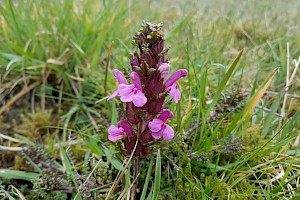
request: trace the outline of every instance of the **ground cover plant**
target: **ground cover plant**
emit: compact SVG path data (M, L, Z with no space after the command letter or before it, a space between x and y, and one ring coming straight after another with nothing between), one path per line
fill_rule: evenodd
M0 193L1 199L298 199L300 191L299 80L300 50L299 31L300 5L299 1L254 1L250 2L226 1L106 1L84 0L67 1L55 0L51 1L33 0L19 1L5 0L0 2Z

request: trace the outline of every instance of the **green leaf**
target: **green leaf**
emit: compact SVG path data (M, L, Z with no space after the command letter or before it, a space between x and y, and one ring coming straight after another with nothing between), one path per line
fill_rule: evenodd
M67 131L68 125L70 120L74 113L75 114L79 109L80 111L80 106L81 105L77 104L71 108L68 113L62 116L61 118L65 120L64 122L63 137L63 142L67 141L66 140Z
M146 193L147 191L150 178L153 164L153 159L154 161L153 157L151 157L147 172L146 178L144 184L142 193L140 199L143 200L145 199Z
M92 152L101 157L103 154L103 150L101 146L101 145L98 144L97 140L93 139L95 138L90 137L89 139L84 139L85 144L87 145L90 150L92 150Z
M67 174L69 174L72 178L73 180L74 176L72 165L66 152L62 146L60 144L59 148L60 146L60 152L63 165L65 170L66 170Z
M230 66L228 70L224 76L224 77L221 81L214 96L212 103L211 103L206 112L205 118L207 119L208 117L211 113L211 111L214 107L218 101L220 97L221 93L225 87L226 85L233 73L236 68L239 61L243 53L243 50L241 50L238 55L235 59Z
M4 169L0 169L0 177L8 179L17 179L31 181L38 177L41 174L35 173L22 171L14 170Z
M109 149L105 148L102 150L104 150L105 156L106 156L108 161L118 170L120 170L122 166L122 164L118 159L114 158Z
M161 175L161 161L160 148L157 153L156 161L155 174L154 184L153 191L153 199L158 199L159 191L160 191Z

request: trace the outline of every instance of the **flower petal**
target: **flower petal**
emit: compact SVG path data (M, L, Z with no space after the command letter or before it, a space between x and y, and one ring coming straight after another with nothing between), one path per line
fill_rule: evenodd
M133 93L129 93L131 94L121 96L120 100L123 102L128 103L126 102L131 102L132 101Z
M126 133L127 136L132 136L132 132L130 124L126 121L124 120L120 120L118 123L118 127L119 127L123 128L125 133Z
M164 109L158 118L159 119L163 121L164 122L166 122L168 119L172 119L174 116L172 112L168 110Z
M180 69L180 70L175 71L167 80L165 83L165 86L167 90L170 86L171 86L179 79L183 77L187 76L188 72L188 71L184 69Z
M169 95L172 96L175 102L178 103L179 100L181 96L181 94L176 84L175 83L170 87L170 91Z
M166 140L171 140L174 136L174 131L171 126L167 125L168 124L165 124L165 128L163 134L163 138Z
M107 100L109 100L119 95L119 93L117 89L114 93L109 96Z
M139 90L142 90L141 81L139 76L138 73L134 72L132 72L130 76L130 78L135 87Z
M114 75L117 80L118 80L119 84L124 84L128 85L128 83L122 72L116 69L114 69Z
M157 132L161 130L162 129L162 125L165 123L161 120L159 119L153 119L152 121L148 123L148 126L152 132Z
M110 141L115 142L120 139L126 136L122 135L109 135L108 138Z
M132 95L132 100L133 104L137 107L141 107L145 105L147 101L147 99L143 92L139 90L136 92L137 93Z
M119 139L123 137L124 137L124 133L123 135L124 130L123 128L119 128L113 125L111 125L108 130L109 135L108 138L110 141L114 142Z
M114 125L111 125L108 130L108 133L111 134L120 134L125 130L123 128L119 128Z
M134 87L134 85L132 85L120 84L118 88L118 93L119 91L120 96L125 96L129 95L132 91Z
M156 139L160 139L162 136L163 130L158 131L160 132L153 132L151 133L152 137Z
M162 63L158 68L158 70L161 74L161 78L165 78L168 74L169 73L170 65L167 63Z

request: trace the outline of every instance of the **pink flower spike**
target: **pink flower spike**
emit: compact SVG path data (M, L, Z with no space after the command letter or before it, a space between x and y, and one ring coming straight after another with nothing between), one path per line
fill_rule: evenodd
M130 78L135 87L139 90L142 90L141 81L139 76L136 72L132 72L130 76Z
M158 68L158 70L161 74L161 78L165 78L168 74L169 73L170 65L167 63L162 63Z
M124 84L128 85L128 83L122 72L117 69L114 69L114 75L116 79L117 79L119 84Z
M181 96L181 94L175 82L170 88L170 92L169 95L174 98L175 103L179 103L178 102Z
M166 90L170 88L177 80L183 77L186 77L188 73L188 71L184 69L180 69L180 70L175 71L167 80L165 83Z
M118 122L118 127L114 126L116 125L111 125L108 130L109 135L108 138L110 141L115 142L120 139L128 136L132 136L132 131L130 125L127 121L123 120L122 120Z
M168 119L172 119L174 116L172 112L168 110L164 109L158 118L159 119L163 121L164 122L166 122Z

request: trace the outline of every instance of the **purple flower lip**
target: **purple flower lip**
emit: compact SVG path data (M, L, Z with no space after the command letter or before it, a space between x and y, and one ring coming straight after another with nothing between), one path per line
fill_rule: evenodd
M119 83L119 87L118 88L113 94L109 96L108 100L117 96L118 96L122 97L119 99L123 102L133 102L133 104L137 107L141 107L145 105L147 101L147 99L145 95L142 90L142 88L141 81L139 76L136 72L132 72L130 76L130 78L133 84L129 84L123 74L118 70L114 70L114 74Z
M166 141L171 140L174 136L174 131L172 128L172 127L165 123L167 119L173 118L173 114L171 111L167 110L163 110L163 111L160 116L156 119L153 119L150 123L149 121L148 126L152 133L152 137L156 139L160 139L162 136Z
M165 83L165 86L167 89L171 87L175 82L181 78L186 77L188 73L188 71L184 69L180 69L180 70L175 71L167 80Z
M174 98L175 103L179 103L178 102L181 96L181 94L175 82L181 78L186 77L188 73L187 70L183 69L181 69L176 71L167 79L167 81L165 83L166 91L169 91L169 95Z
M129 137L132 136L132 132L130 124L126 121L124 120L120 120L118 123L118 127L114 125L111 125L108 130L109 135L108 138L110 141L115 142L120 139L125 137Z
M128 84L128 83L122 72L117 69L114 70L114 75L118 81L120 85L121 84L123 83L124 84Z
M114 69L114 75L117 80L119 84L124 84L128 85L128 83L125 77L122 72L117 69ZM115 92L108 97L108 101L109 100L117 96L119 96L119 92L117 89Z
M141 107L145 105L147 101L147 99L145 95L142 91L142 88L140 79L139 75L135 72L132 72L130 76L130 78L133 83L133 85L120 84L118 89L119 95L120 93L121 98L120 98L122 102L133 102L133 104L137 107Z

